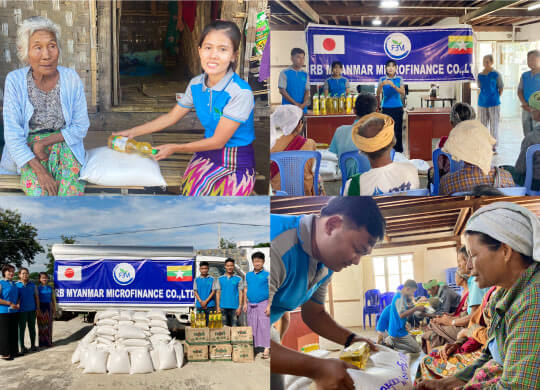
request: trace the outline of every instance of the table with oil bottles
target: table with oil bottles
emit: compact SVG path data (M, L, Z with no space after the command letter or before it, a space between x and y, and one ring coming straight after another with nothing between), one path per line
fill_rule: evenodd
M312 108L304 117L306 126L305 133L307 138L312 139L325 148L330 144L336 129L342 125L350 125L354 122L356 117L353 109L357 94L346 94L340 96L334 95L315 94L312 99Z

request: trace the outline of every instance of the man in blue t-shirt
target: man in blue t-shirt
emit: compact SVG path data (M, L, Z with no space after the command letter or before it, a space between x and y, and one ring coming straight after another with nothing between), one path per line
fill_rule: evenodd
M206 319L206 325L208 326L210 312L214 311L216 310L215 297L217 289L217 280L208 274L209 270L209 263L203 260L199 265L200 276L196 278L193 285L194 293L196 300L196 305L197 311L201 311L205 313Z
M532 70L522 73L518 87L518 97L521 103L523 109L522 116L522 120L524 136L526 136L532 131L536 129L540 129L540 123L534 120L533 116L531 114L532 109L529 105L529 97L535 92L540 90L540 50L530 50L527 55L527 65Z
M375 201L370 197L336 197L331 199L318 215L271 215L271 263L269 300L271 304L270 320L274 324L287 313L300 307L303 321L320 336L347 347L358 341L366 341L373 349L377 349L372 341L358 336L353 332L338 324L325 309L326 292L333 272L338 272L351 265L358 265L362 257L370 254L377 241L383 239L386 223ZM280 336L272 327L271 332L272 363L271 368L272 389L284 388L282 373L312 378L319 388L354 388L353 380L346 371L349 368L355 369L356 367L343 361L331 359L320 359L286 348L280 344Z
M269 359L270 337L270 306L268 302L269 292L268 282L269 276L269 272L264 270L265 256L262 252L256 252L251 255L254 270L246 274L246 286L244 290L244 295L246 298L244 305L244 312L247 312L247 318L248 326L252 327L255 348L260 347L264 348L263 359Z
M217 310L222 312L224 325L229 326L238 326L238 318L241 313L241 309L243 305L244 293L243 295L244 286L243 279L239 276L234 274L235 264L234 259L228 258L225 261L225 267L226 273L218 279L217 289Z
M293 48L291 52L291 57L292 65L280 72L278 83L279 92L282 96L282 105L291 104L296 105L306 113L309 103L310 89L309 80L307 72L303 69L305 61L305 51L299 48Z
M19 290L20 300L20 308L18 314L19 336L19 342L22 355L28 351L24 344L26 327L28 327L32 352L37 350L35 345L36 335L36 313L39 308L39 294L36 285L29 280L29 270L23 266L19 271L19 275L20 281L16 283Z

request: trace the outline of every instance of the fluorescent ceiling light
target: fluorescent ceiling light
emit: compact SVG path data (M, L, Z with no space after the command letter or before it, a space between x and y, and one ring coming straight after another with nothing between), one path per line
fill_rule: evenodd
M383 0L380 5L381 8L397 8L399 5L399 1L395 0Z
M527 9L529 11L530 11L540 8L540 2L536 2L536 3L530 5Z
M372 23L374 25L381 25L382 23L382 21L378 18L377 18L373 20Z

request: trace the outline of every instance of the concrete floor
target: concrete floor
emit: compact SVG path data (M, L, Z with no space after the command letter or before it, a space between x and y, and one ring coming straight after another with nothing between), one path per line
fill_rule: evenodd
M262 360L259 354L253 363L211 362L186 363L181 369L158 371L150 374L130 375L82 374L82 369L77 368L77 364L71 364L71 357L80 339L90 330L91 325L83 322L81 316L68 321L55 321L53 336L54 347L17 358L12 361L0 361L0 369L3 389L17 389L62 390L67 389L80 390L101 389L158 390L181 389L200 390L229 389L242 390L259 389L264 390L269 389L269 360ZM27 347L29 342L27 334Z

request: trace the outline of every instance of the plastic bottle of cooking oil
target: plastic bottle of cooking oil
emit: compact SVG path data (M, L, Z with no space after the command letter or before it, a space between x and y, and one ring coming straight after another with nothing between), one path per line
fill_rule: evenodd
M195 327L195 311L193 308L190 313L190 325L191 327Z
M346 113L348 114L352 114L353 112L353 98L350 92L347 94L346 101Z
M222 317L222 313L220 312L218 312L217 315L218 316L217 321L217 328L222 328L223 326Z
M339 113L339 98L336 93L332 99L332 113L335 114Z
M116 151L127 153L138 153L145 156L150 156L156 154L158 151L152 147L150 143L146 142L139 142L132 139L128 139L128 137L111 135L108 139L108 147Z
M209 320L208 327L210 328L214 328L214 313L213 311L209 313Z
M345 94L342 94L339 99L339 112L341 113L345 113L346 109L346 99Z
M320 98L320 111L321 115L327 115L327 98L323 95L321 95Z
M320 108L319 104L320 100L319 95L317 92L313 97L313 114L316 115L320 115Z

